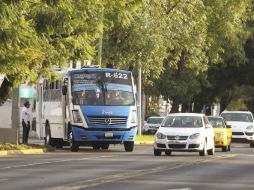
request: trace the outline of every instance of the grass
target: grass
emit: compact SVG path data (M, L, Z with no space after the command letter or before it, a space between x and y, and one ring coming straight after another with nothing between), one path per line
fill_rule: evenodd
M137 135L136 137L136 141L154 141L154 135L143 135L141 136Z
M0 151L15 150L20 150L35 149L47 149L51 150L52 148L51 146L47 145L36 145L20 144L18 145L10 143L3 143L1 144L0 145Z

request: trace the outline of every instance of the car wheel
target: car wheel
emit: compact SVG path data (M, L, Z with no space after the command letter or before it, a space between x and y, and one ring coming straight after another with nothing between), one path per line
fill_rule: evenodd
M250 147L253 148L254 148L254 141L250 141Z
M215 149L214 144L211 150L210 148L207 152L208 154L209 155L214 155Z
M205 140L203 150L199 151L199 156L206 156L207 154L207 147L206 142Z
M228 148L229 147L226 146L222 147L222 152L227 152Z
M161 156L162 151L158 149L154 149L154 156Z
M231 151L231 145L228 145L227 150L230 151Z
M172 153L173 152L169 150L165 150L165 154L166 156L170 156Z

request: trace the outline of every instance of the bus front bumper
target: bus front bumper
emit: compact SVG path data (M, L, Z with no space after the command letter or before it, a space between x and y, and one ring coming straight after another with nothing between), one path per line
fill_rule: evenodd
M126 141L135 141L136 136L137 132L137 127L127 128L116 128L108 130L105 128L98 129L94 128L85 128L77 127L73 126L72 129L74 140L80 142L106 142L114 144L120 143Z

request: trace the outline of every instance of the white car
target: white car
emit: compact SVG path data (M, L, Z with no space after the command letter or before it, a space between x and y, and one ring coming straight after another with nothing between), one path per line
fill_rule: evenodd
M155 135L154 152L154 156L160 156L163 151L167 155L171 155L172 151L200 152L199 153L200 156L204 156L208 154L213 155L215 150L214 137L214 131L206 116L204 114L186 113L174 113L176 114L171 114L165 118L161 126Z
M251 112L247 111L223 111L221 114L221 115L227 123L229 125L231 125L232 131L232 138L234 139L243 140L247 140L250 142L250 146L253 147L254 147L254 125L253 116Z
M161 124L163 121L165 117L166 116L152 116L148 118L146 123L144 124L143 129L143 133L146 134L152 133L153 135L156 132L161 125Z

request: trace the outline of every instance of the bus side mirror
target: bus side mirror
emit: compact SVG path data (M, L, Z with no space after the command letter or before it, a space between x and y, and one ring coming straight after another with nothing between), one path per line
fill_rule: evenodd
M62 93L63 95L67 95L67 86L62 86Z

